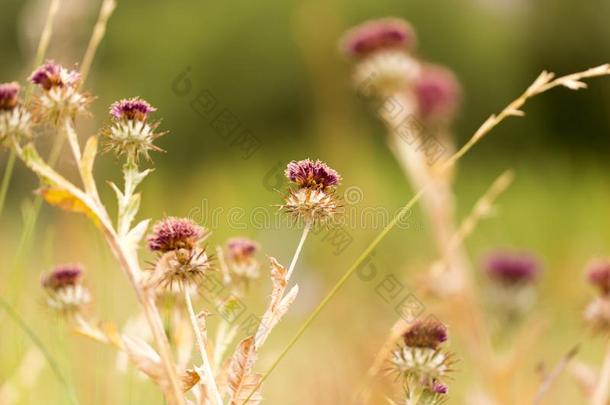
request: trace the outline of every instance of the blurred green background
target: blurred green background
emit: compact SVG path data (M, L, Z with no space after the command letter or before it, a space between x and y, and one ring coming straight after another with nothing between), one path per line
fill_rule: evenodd
M235 235L247 235L261 242L264 253L288 262L300 233L285 226L262 229L247 220L254 209L273 214L280 197L273 189L274 168L293 159L320 158L342 173L345 187L356 186L363 192L359 207L383 207L393 213L413 194L386 145L384 129L364 100L358 98L350 83L351 65L337 52L337 40L348 27L374 17L395 16L408 19L418 31L420 56L454 69L464 89L464 106L455 126L456 143L462 144L484 120L520 94L544 68L563 75L610 61L610 0L484 0L271 1L119 0L85 88L95 95L91 117L78 121L81 134L93 134L107 122L106 109L116 99L139 95L157 107L162 129L171 131L157 143L168 153L154 155L155 174L145 181L141 217L186 216L203 207L202 221L213 228L213 244ZM576 342L583 342L580 358L598 364L602 342L588 337L579 315L592 291L583 283L582 268L590 257L608 254L610 243L610 79L594 79L587 90L575 92L560 88L530 101L526 107L527 117L505 122L461 161L456 186L461 217L505 168L515 169L516 182L500 199L496 218L482 223L467 244L476 269L481 255L498 246L536 251L545 264L537 311L548 320L548 332L522 376L535 380L536 363L551 365ZM22 245L23 218L33 204L34 176L18 163L0 223L0 291L52 351L84 404L162 403L154 388L131 371L126 376L115 372L113 351L70 334L45 309L38 285L40 274L57 262L81 262L90 270L87 281L94 293L96 312L103 318L123 322L134 312L134 298L101 239L84 219L43 206L31 243ZM350 404L397 313L375 293L375 286L385 275L393 274L414 290L413 276L435 258L427 226L416 209L410 229L394 230L376 251L375 264L381 273L375 281L351 280L267 381L264 396L273 404ZM380 229L352 229L353 243L339 255L320 236L309 239L297 273L302 292L296 305L269 341L258 367L264 371L307 315ZM29 73L48 2L42 0L2 0L0 7L0 81L23 80ZM64 0L48 56L68 66L80 62L99 8L98 0ZM217 133L210 117L198 115L191 107L192 100L204 90L216 100L218 112L226 109L261 145L250 157ZM0 312L0 382L14 375L32 344L7 316ZM62 389L46 366L39 377L21 391L21 404L65 402ZM470 377L475 364L462 360L451 384L451 403L462 403L474 383ZM101 158L97 167L98 184L113 211L112 194L103 182L120 178L119 163L110 155ZM577 391L566 374L550 394L548 403L575 404ZM264 278L251 293L252 307L261 309L270 287ZM226 212L234 206L244 211L243 227L229 225ZM177 77L186 72L191 87L183 96L174 89ZM208 213L222 208L221 221L212 223ZM61 169L73 170L68 158L61 160ZM50 142L50 134L39 142L43 151ZM4 167L8 152L1 151L0 167Z

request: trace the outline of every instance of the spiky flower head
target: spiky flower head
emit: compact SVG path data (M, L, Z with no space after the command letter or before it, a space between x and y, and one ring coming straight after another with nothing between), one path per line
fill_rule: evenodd
M227 257L227 262L231 273L241 279L247 281L255 279L259 276L260 263L255 259L255 254L259 247L257 243L247 238L233 238L228 240L226 245Z
M4 83L0 84L0 109L5 111L14 109L17 105L18 101L18 96L20 89L20 85L14 81L9 83Z
M19 140L31 138L31 128L32 124L31 115L26 109L19 105L19 99L20 85L14 82L0 84L0 146L9 147L12 140Z
M188 218L168 217L157 222L153 228L152 234L147 238L148 246L150 250L163 253L180 249L193 249L197 244L201 240L208 234L207 230Z
M355 67L353 78L353 82L358 92L366 97L375 97L379 99L386 99L393 96L407 91L412 88L420 75L421 67L421 63L413 56L400 50L389 49L373 53L372 55L359 61Z
M90 302L90 293L82 284L83 269L77 265L62 265L57 267L52 271L43 277L41 283L48 295L47 302L50 308L65 314L71 314L80 311L84 306Z
M588 264L586 272L587 278L590 283L594 286L599 289L600 293L604 296L610 296L610 259L595 259Z
M148 115L157 110L146 101L138 97L120 100L112 104L110 108L110 114L113 119L113 123L101 133L106 137L106 150L115 152L119 156L126 155L129 160L136 161L142 156L149 159L149 151L163 151L153 143L157 138L165 134L156 132L159 122L147 123Z
M167 251L161 256L157 262L149 283L158 290L173 291L176 287L183 288L187 288L199 285L207 273L211 268L211 260L204 248L196 247L191 248L180 248L173 250Z
M393 18L384 18L365 22L347 31L341 42L344 53L349 57L362 58L367 56L377 51L397 48L414 49L416 41L415 32L409 23L401 19Z
M441 66L431 65L426 65L422 70L420 76L415 82L414 89L417 101L417 107L420 118L429 122L447 122L453 119L459 107L461 99L461 89L455 74L448 69Z
M490 254L487 258L484 265L485 270L490 278L494 281L504 286L513 287L518 287L531 284L537 279L541 269L539 262L533 255L525 253L505 252L500 251Z
M81 93L78 90L81 81L81 77L78 71L68 69L52 61L47 61L46 63L35 70L30 77L30 81L35 84L42 90L42 94L35 99L35 111L40 115L42 119L46 119L56 124L63 118L69 117L74 118L77 114L86 112L86 108L91 100L89 96Z
M406 346L411 347L426 348L435 349L448 338L447 327L440 322L434 319L416 320L403 336L403 340Z
M297 161L291 161L287 166L285 173L287 179L302 188L319 189L325 189L338 186L341 180L341 177L338 172L319 160L314 161L309 159Z

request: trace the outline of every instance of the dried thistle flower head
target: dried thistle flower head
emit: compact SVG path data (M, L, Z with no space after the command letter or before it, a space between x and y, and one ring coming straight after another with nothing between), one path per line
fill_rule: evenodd
M18 100L18 95L20 91L20 85L14 81L9 83L4 83L0 84L0 110L13 110L17 106Z
M13 140L18 141L31 138L31 114L19 105L19 99L20 85L14 82L0 84L0 146L8 147Z
M129 99L123 99L112 104L110 108L110 114L113 119L113 123L109 127L102 131L102 135L106 138L106 150L115 152L118 156L126 155L129 161L136 161L143 157L150 160L149 151L163 151L153 143L156 139L165 134L165 132L155 132L160 122L147 123L148 115L157 110L146 101L138 97Z
M323 189L338 186L341 180L341 176L333 169L319 160L313 161L309 159L298 161L293 161L288 164L285 173L287 179L302 188Z
M385 98L405 92L412 88L420 75L421 67L421 62L411 55L400 50L394 50L390 49L377 52L359 61L355 67L353 78L354 85L359 89L359 92L380 98Z
M233 238L228 241L226 246L227 256L227 261L231 273L247 281L249 280L253 280L259 277L260 263L255 259L255 254L259 247L257 243L247 238Z
M293 161L288 164L285 174L289 181L296 184L299 188L289 190L281 209L291 215L296 219L302 219L309 224L326 224L332 220L340 207L340 203L334 192L341 180L341 176L327 165L319 160L313 161L309 159L298 161Z
M195 247L191 248L179 248L174 250L166 251L159 259L156 264L149 284L162 291L171 292L177 287L186 288L195 285L199 285L207 273L211 268L211 262L209 257L204 248Z
M434 319L417 320L403 336L403 340L406 346L413 347L436 349L439 345L447 340L448 335L446 326Z
M594 286L599 289L600 293L604 296L610 296L610 259L595 259L588 264L586 272L587 278L590 283Z
M441 350L440 345L448 339L447 329L443 324L434 318L416 321L403 336L403 342L392 352L391 361L393 370L404 378L406 391L407 403L439 404L448 390L446 385L442 383L442 379L450 372L453 362L453 354ZM419 399L415 402L408 402L415 398Z
M539 262L533 255L524 253L518 253L497 251L488 256L485 263L484 268L491 280L507 287L518 287L531 284L537 279L541 269Z
M43 278L41 283L48 295L47 304L53 309L65 314L70 314L80 311L84 306L90 302L90 293L82 284L83 269L77 265L62 265L57 267Z
M58 123L61 118L68 117L73 117L80 113L86 112L86 108L90 101L90 97L78 91L81 79L80 74L78 71L68 69L52 61L47 61L46 63L34 71L30 77L30 81L39 86L43 93L35 99L35 111L40 115L42 119L47 119L54 123Z
M365 22L347 31L341 42L344 53L348 56L352 57L361 58L367 56L376 51L399 48L412 49L415 47L416 40L414 31L410 24L401 19L395 18L385 18Z
M168 217L157 222L153 228L152 234L147 238L148 246L151 251L155 251L163 253L180 249L193 249L197 244L201 240L210 232L190 219L186 218Z
M419 116L426 121L451 121L454 117L459 107L461 99L461 89L455 74L448 69L441 66L431 65L426 65L422 70L420 75L415 84L414 89L417 101Z

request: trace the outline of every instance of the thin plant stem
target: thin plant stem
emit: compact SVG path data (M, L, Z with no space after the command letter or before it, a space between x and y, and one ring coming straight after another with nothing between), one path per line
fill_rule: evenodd
M10 304L0 297L0 305L8 314L41 352L45 358L55 376L64 387L66 395L70 404L77 405L78 401L72 387L61 371L59 365L51 353L36 334L19 315Z
M286 280L290 280L291 275L293 273L302 250L305 242L312 226L312 224L309 220L305 224L300 240L293 257L291 262L287 273Z
M564 355L554 369L548 375L540 386L534 400L533 405L540 405L542 402L545 395L550 389L553 383L565 369L572 358L578 353L579 349L579 344L571 349L566 355Z
M527 100L552 88L559 86L564 86L574 90L587 87L580 79L610 75L610 64L605 64L588 70L554 79L554 74L544 71L519 98L512 102L498 115L493 115L486 120L467 143L448 159L439 165L438 172L443 173L453 167L458 160L471 150L474 145L506 118L512 116L521 117L525 114L520 110ZM264 374L245 402L247 402L287 354L325 307L385 237L413 207L433 183L428 182L408 201L388 224L373 240L357 258L335 285L307 318L270 367Z
M13 172L16 159L16 153L12 148L8 157L3 176L0 191L0 217L3 211L6 197L10 182Z
M182 287L184 294L187 310L196 339L199 351L202 359L203 367L207 383L206 385L215 401L217 405L222 405L223 401L217 386L207 352L206 347L199 323L194 311L192 301L188 289L183 285Z
M81 85L85 82L90 70L94 57L101 42L105 34L108 21L117 5L116 0L105 0L102 4L98 18L81 64L80 74L81 72Z
M610 388L610 340L607 344L606 352L604 360L600 374L591 400L591 405L605 405L607 404Z

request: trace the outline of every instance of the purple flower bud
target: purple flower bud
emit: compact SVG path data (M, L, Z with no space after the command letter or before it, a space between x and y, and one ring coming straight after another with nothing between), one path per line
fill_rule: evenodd
M536 280L540 271L540 265L537 259L532 254L503 252L494 252L488 256L484 265L485 270L491 279L507 286L515 286L529 284Z
M205 229L197 224L193 221L187 218L168 217L156 223L151 234L148 238L148 248L153 251L166 252L181 249L190 249L194 248L198 241L202 239L207 233Z
M590 262L587 267L587 278L590 283L599 289L602 295L606 296L610 295L610 259L597 259Z
M422 70L421 75L414 88L420 117L425 120L452 120L459 106L461 98L461 88L453 72L443 67L430 65Z
M234 238L227 241L227 246L229 253L231 259L237 261L243 261L251 258L258 249L258 245L254 241L244 238Z
M48 91L53 88L70 87L74 87L80 82L80 76L79 72L73 70L69 70L52 61L47 61L46 63L33 72L30 78L31 82L38 85L43 89Z
M448 387L445 385L436 381L435 381L432 386L432 392L436 393L437 394L447 394L448 392Z
M376 20L368 21L349 30L344 36L342 42L343 51L347 56L359 58L364 57L376 51L391 48L413 48L415 44L415 34L413 29L406 21L395 18L385 18Z
M147 118L149 113L156 111L156 108L152 107L148 102L138 97L120 100L112 104L110 108L110 113L115 119L119 120L123 119L130 120L145 121Z
M0 84L0 110L11 110L15 108L17 104L18 100L18 96L20 89L20 85L14 81L9 83L4 83Z
M309 159L298 161L293 161L288 164L285 173L286 177L292 182L296 183L299 187L303 188L326 189L326 188L338 185L341 180L341 176L334 170L321 161L317 160L315 162Z
M447 327L439 321L433 318L428 318L428 319L416 321L403 336L404 343L409 347L417 347L435 349L442 343L446 341L448 337Z
M42 286L47 289L54 291L62 289L69 286L74 286L80 283L82 277L83 271L79 265L59 265L52 272L43 277L42 282Z

